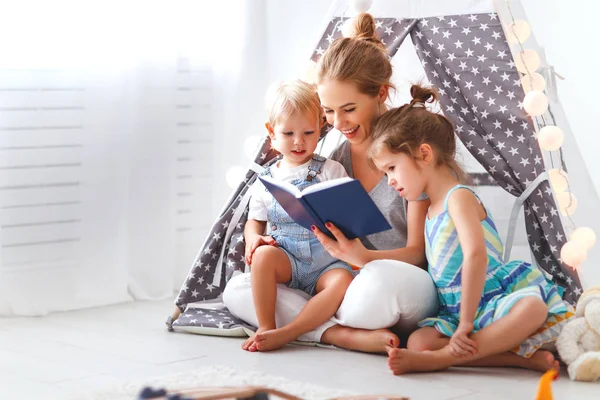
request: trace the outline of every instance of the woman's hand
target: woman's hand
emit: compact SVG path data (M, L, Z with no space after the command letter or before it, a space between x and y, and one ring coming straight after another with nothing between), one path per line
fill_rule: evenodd
M264 235L257 235L251 240L246 243L245 254L245 260L248 265L251 265L253 253L259 247L264 245L268 245L277 246L277 242L275 240L272 236Z
M331 256L335 258L343 261L355 267L362 268L366 263L370 261L368 257L368 251L358 238L351 240L347 239L341 231L332 224L328 222L326 226L334 236L335 240L331 238L321 231L315 226L311 227L317 238Z
M451 338L449 344L453 355L458 357L471 356L477 353L477 343L469 337L474 328L473 323L459 323L457 329Z

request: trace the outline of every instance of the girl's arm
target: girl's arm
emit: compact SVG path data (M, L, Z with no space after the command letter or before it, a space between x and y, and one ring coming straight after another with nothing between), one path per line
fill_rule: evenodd
M389 250L369 250L365 249L364 263L380 259L391 259L405 262L414 265L419 266L426 269L424 230L425 220L430 203L429 199L419 201L412 201L407 203L407 240L406 247Z
M485 211L482 206L472 192L466 189L458 189L450 195L448 202L448 210L456 229L463 254L462 277L462 294L459 324L473 324L483 291L488 262L483 229L480 222L485 216Z

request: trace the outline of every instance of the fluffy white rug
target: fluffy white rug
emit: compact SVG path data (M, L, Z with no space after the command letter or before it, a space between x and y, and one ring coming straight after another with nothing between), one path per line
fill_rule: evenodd
M277 376L269 375L263 373L250 371L242 371L226 366L213 366L176 374L146 379L140 381L130 382L114 387L93 392L79 393L73 396L71 400L135 400L142 388L146 386L151 386L156 389L163 388L170 390L178 390L204 386L264 386L282 391L304 399L324 400L344 396L356 395L356 393L322 387Z

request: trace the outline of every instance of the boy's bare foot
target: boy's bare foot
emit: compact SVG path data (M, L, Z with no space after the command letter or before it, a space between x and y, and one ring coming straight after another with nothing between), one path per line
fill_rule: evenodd
M538 350L533 354L531 358L525 360L523 367L533 370L542 372L546 372L549 370L560 370L560 366L558 361L551 352L544 350Z
M258 351L256 344L256 339L257 335L262 333L263 332L270 330L269 328L263 328L259 327L255 332L255 333L248 338L242 345L242 349L248 351L253 352Z
M373 353L387 353L389 348L395 348L400 345L400 341L398 337L388 329L368 330L345 327L340 325L336 325L325 332L321 340L322 342L357 351Z
M295 335L284 329L274 329L255 334L255 339L256 349L259 351L270 351L279 349L296 339Z
M388 365L390 369L394 375L398 375L406 373L411 371L411 352L410 350L395 348L390 348L388 351Z
M412 372L424 372L435 371L445 369L451 365L453 358L449 345L439 350L418 352L404 349L392 348L388 349L388 364L391 371L396 375Z

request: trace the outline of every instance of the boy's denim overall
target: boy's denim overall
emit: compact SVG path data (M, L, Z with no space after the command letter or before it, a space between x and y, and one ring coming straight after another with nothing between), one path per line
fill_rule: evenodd
M345 262L335 259L325 250L312 231L308 230L294 222L274 198L267 211L267 217L269 224L268 234L274 238L280 247L288 256L292 268L291 281L287 284L290 288L302 290L310 295L314 295L317 281L327 271L338 268L347 270L354 275L352 268ZM318 155L314 155L309 165L309 170L306 178L293 180L291 183L302 190L319 182L319 175L326 159ZM261 174L271 176L270 167Z

